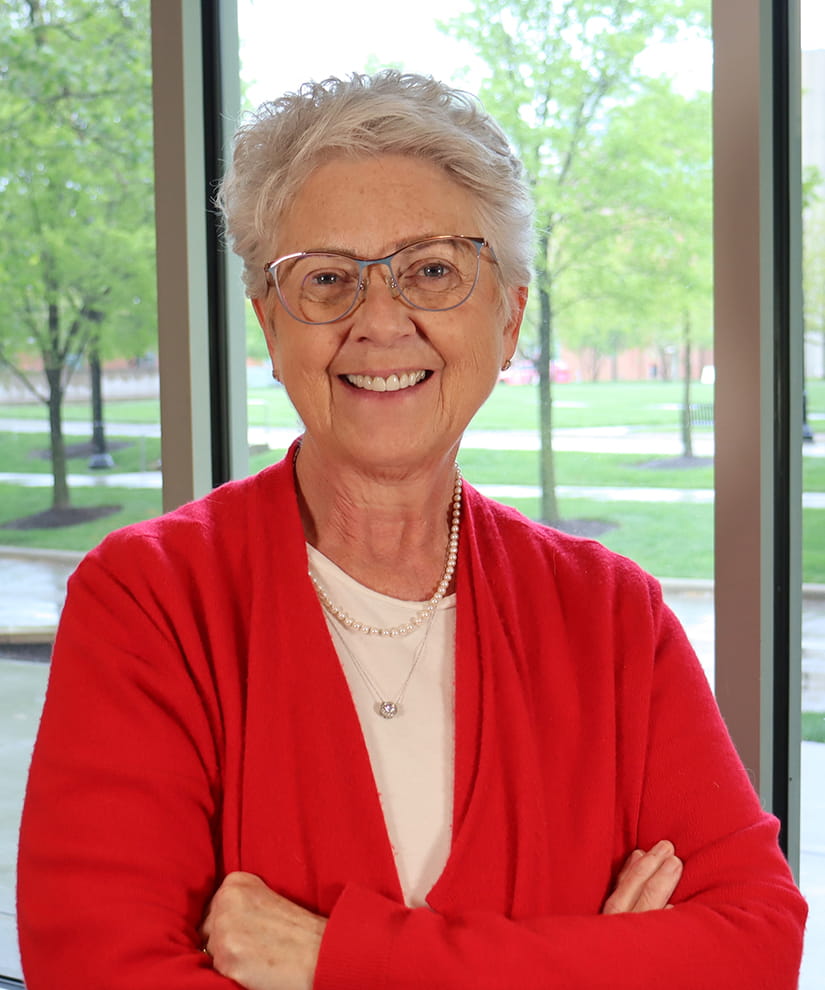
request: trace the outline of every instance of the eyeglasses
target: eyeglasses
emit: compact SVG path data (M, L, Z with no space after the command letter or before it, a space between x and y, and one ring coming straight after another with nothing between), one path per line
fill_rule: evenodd
M470 297L478 280L481 250L486 246L495 260L495 255L486 239L459 235L442 235L412 243L383 258L361 259L334 252L300 252L287 255L263 266L268 283L276 288L280 301L293 318L307 324L328 324L346 317L358 304L367 287L366 270L375 265L385 265L389 273L388 286L393 294L415 308L430 311L444 311L458 307Z

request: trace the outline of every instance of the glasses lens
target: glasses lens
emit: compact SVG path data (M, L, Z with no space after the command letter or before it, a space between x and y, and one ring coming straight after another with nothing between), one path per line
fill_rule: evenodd
M405 248L393 258L392 267L401 295L415 307L428 310L444 310L456 307L465 301L473 290L478 276L480 245L469 239L457 238L439 238L423 241Z
M357 302L362 271L372 265L389 265L394 281L393 290L415 308L438 311L455 308L468 299L477 282L482 242L460 237L437 237L409 245L388 258L371 261L359 261L340 254L318 252L283 258L268 267L282 302L293 317L308 324L333 323L347 314Z
M337 254L316 253L280 261L271 271L283 302L293 316L307 323L321 323L332 322L342 317L354 303L358 292L359 278L359 265L352 260Z

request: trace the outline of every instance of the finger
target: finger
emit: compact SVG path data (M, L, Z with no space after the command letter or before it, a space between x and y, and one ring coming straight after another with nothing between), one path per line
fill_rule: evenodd
M644 849L636 849L629 855L617 877L617 884L626 878L635 863L645 855Z
M207 907L204 919L196 933L197 938L196 947L211 957L212 953L209 950L209 942L211 937L215 936L219 924L218 917L226 912L227 907L237 896L238 890L246 886L253 886L258 878L251 874L237 872L226 875L213 895Z
M647 852L638 850L631 854L619 875L615 889L605 904L603 914L622 913L638 910L651 910L665 906L677 883L681 870L681 865L675 856L673 844L664 839ZM661 877L651 883L663 867L667 867ZM662 900L664 891L668 895Z
M635 912L664 909L675 891L682 875L683 863L675 856L669 856L646 881L633 908Z
M641 894L647 880L655 871L661 861L660 857L673 850L669 847L659 843L649 851L636 850L629 856L617 879L616 887L604 906L603 913L625 913L633 910Z

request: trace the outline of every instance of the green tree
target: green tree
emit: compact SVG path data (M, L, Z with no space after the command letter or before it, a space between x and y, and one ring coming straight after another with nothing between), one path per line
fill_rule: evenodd
M670 151L660 156L659 147L667 142L676 148L682 119L662 116L651 125L651 109L677 99L666 84L643 75L638 58L652 42L669 42L689 26L707 31L710 5L704 0L533 0L474 0L471 10L444 26L448 32L470 44L489 72L479 91L483 102L504 127L526 167L536 201L538 238L534 290L538 295L537 337L541 455L542 519L553 524L559 520L552 446L552 396L550 366L561 321L567 319L573 336L576 320L567 312L584 300L608 314L628 292L628 274L638 285L639 252L655 243L653 218L667 222ZM607 330L617 332L617 323L606 321Z
M628 120L620 122L636 137L637 159L630 165L637 176L648 175L638 183L645 197L633 204L631 250L625 254L630 264L616 265L614 271L623 287L622 309L636 322L635 343L650 343L661 351L675 356L683 388L681 431L684 457L693 457L692 424L692 366L696 349L712 344L712 163L710 94L702 91L688 98L675 93L660 80L651 82L630 108ZM665 121L678 121L678 126L662 127Z
M825 204L819 202L809 208L806 214L804 223L803 260L804 312L805 340L811 339L812 344L817 337L822 358L819 375L825 380Z
M4 138L0 151L0 225L0 360L47 407L54 483L53 507L61 511L70 505L61 410L66 387L91 342L99 357L141 355L154 333L155 316L151 74L148 0L6 0L0 3L0 124ZM30 369L32 354L40 358L46 387Z

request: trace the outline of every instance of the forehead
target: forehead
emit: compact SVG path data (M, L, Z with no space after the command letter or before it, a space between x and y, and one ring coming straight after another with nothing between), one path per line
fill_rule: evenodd
M277 242L278 254L305 250L336 249L364 257L380 257L418 238L443 234L477 234L477 198L441 168L427 161L406 156L384 155L363 159L336 159L320 165L308 176L287 208L279 226Z

